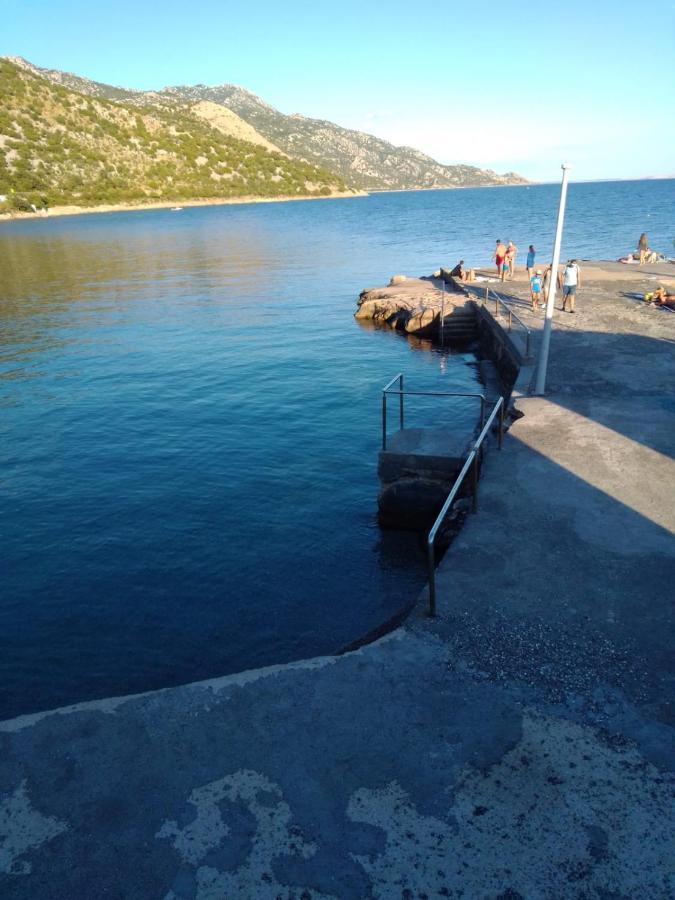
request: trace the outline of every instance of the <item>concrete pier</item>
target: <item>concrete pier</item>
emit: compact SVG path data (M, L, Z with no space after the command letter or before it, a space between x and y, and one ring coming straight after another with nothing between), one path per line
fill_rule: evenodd
M672 648L675 629L675 317L633 299L664 273L583 264L576 315L556 313L546 397L527 395L528 370L522 370L515 403L525 415L512 425L501 452L486 455L479 508L447 552L437 576L439 618L430 621L424 614L424 598L405 626L359 651L133 697L102 701L0 723L0 897L36 900L239 898L546 898L675 897L675 655ZM529 310L526 281L505 286L536 340L543 317Z

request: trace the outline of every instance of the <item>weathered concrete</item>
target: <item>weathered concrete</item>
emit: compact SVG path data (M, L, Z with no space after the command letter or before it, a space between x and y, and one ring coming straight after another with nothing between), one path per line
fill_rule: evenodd
M378 496L378 516L381 525L388 527L428 531L439 512L468 454L475 430L441 427L405 428L392 433L388 438L386 450L379 451L378 460L378 474L380 481ZM476 421L478 427L479 417L477 404Z
M0 896L45 900L91 898L433 898L672 898L675 894L675 663L673 651L675 548L673 537L675 317L626 298L644 275L627 271L624 282L597 278L580 291L576 317L557 313L547 397L517 400L525 415L512 426L501 453L488 454L480 489L480 507L450 548L439 571L439 618L431 622L419 610L404 628L357 652L134 697L93 703L0 724ZM536 328L541 316L527 312L522 313Z

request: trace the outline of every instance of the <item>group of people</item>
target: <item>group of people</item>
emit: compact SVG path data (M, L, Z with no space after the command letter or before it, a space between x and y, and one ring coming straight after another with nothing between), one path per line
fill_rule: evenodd
M548 293L552 269L551 265L547 266L545 270L535 269L536 251L534 245L529 245L526 263L526 267L530 285L532 310L545 307L544 298ZM577 260L570 259L557 275L557 286L562 289L563 297L562 310L566 311L569 303L569 313L575 313L575 301L577 288L581 287L581 274ZM512 280L515 269L515 261L518 251L517 246L510 240L506 245L498 238L493 256L497 272L503 282L507 278Z
M534 245L529 245L526 262L526 268L530 286L532 309L543 308L547 297L553 267L549 264L544 271L535 268L536 251ZM562 310L574 314L577 289L581 287L581 272L577 259L571 259L558 270L556 277L557 287L562 290ZM515 272L515 263L518 249L511 239L506 243L497 238L493 258L500 281L512 280ZM643 295L646 301L675 310L675 294L669 294L663 286ZM652 252L649 248L647 235L643 232L638 240L637 253L621 260L633 262L642 265L651 261ZM474 270L465 268L462 259L449 274L462 281L475 281Z
M561 310L574 314L577 288L581 287L581 272L578 263L575 259L571 259L557 272L557 286L562 289L563 300ZM544 297L548 296L548 292L552 270L552 266L548 265L543 273L539 268L534 272L528 266L528 273L530 280L531 301L533 310L545 307Z
M497 269L497 273L503 282L508 277L510 281L513 277L515 269L515 260L518 252L518 248L510 239L506 245L499 239L497 239L495 251L493 256Z
M637 251L621 257L616 261L626 264L640 265L653 264L664 260L663 255L656 251L650 249L647 234L642 232L638 241L637 247Z

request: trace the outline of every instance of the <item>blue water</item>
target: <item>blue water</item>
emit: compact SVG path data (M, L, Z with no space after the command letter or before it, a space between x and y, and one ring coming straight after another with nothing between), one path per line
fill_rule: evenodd
M478 381L472 356L446 354L388 331L360 327L352 318L358 292L397 273L422 274L464 258L470 265L487 263L496 237L547 247L552 241L558 187L516 188L385 194L350 200L230 206L0 223L2 580L0 598L0 718L90 698L143 690L335 650L382 623L414 597L424 583L423 561L412 535L380 532L376 522L376 460L380 437L380 388L396 371L405 371L411 389L472 390ZM654 248L671 251L675 182L571 185L564 255L614 257L632 248L645 229ZM463 427L474 419L470 401L448 401L443 413L429 403L410 405L409 422L422 424L443 415Z

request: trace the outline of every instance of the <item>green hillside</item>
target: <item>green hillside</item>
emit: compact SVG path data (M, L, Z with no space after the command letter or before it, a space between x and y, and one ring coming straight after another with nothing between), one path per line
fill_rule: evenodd
M87 96L37 76L6 60L0 60L0 194L8 198L0 203L0 210L71 204L81 206L130 202L177 201L218 198L302 196L321 196L345 189L342 179L318 167L222 134L190 113L190 105L172 102L127 106L102 97Z

